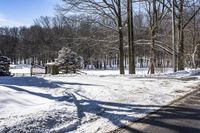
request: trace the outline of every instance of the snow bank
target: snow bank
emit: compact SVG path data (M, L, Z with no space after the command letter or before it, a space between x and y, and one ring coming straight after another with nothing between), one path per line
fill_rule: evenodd
M170 76L180 76L178 77L183 76L200 76L200 69L189 69L185 70L174 72L168 73L163 75Z

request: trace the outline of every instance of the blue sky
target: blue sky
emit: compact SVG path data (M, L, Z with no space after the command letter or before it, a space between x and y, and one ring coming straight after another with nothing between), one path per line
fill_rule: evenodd
M41 16L53 16L56 14L55 7L55 5L61 0L0 0L0 27L3 26L11 26L9 27L18 26L23 26L21 25L29 26L33 24L33 20L38 18Z

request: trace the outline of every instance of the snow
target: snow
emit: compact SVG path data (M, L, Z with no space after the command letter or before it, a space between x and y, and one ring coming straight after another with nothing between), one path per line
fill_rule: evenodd
M168 73L164 75L171 76L176 76L174 77L181 76L199 76L200 74L200 69L188 69L180 71L179 71L172 73L173 72L169 73Z
M21 64L19 65L10 65L10 71L12 75L21 75L19 76L24 75L30 75L30 73L31 69L30 71L31 65L27 65Z
M30 70L31 66L29 65L19 64L21 65L11 65L10 67L10 71L13 75L18 76L25 76L30 75ZM80 71L83 72L87 74L88 75L102 75L100 76L107 75L119 75L119 71L118 69L102 70L92 70L94 69L88 70L85 69ZM161 74L165 74L172 73L173 70L170 68L157 68L155 72L157 72L155 73L159 75ZM148 68L136 68L136 74L142 76L146 76L148 72ZM128 70L126 68L125 72L126 76L128 74ZM52 65L56 63L53 62L51 63L47 63L48 65ZM36 71L43 72L44 74L44 70L38 70Z
M49 62L51 63L46 63L46 65L57 65L57 63L55 62Z
M81 70L84 72L88 74L89 75L119 75L119 71L120 70L116 69L111 70L113 69L109 70ZM148 68L136 68L136 75L143 76L149 75L148 74ZM173 72L172 71L172 69L170 68L157 68L159 69L155 69L157 70L155 71L157 75L159 75L165 73L165 74ZM125 75L128 75L128 71L126 68L125 73Z
M97 71L83 71L89 74L86 75L79 75L73 74L52 76L48 75L31 77L0 77L0 132L62 132L85 133L92 133L96 132L99 133L108 132L127 124L131 121L134 121L146 115L151 112L156 110L178 98L194 90L200 83L199 78L192 77L189 75L194 75L198 77L200 70L197 70L190 70L174 73L151 75L150 77L133 75L116 75L115 70Z

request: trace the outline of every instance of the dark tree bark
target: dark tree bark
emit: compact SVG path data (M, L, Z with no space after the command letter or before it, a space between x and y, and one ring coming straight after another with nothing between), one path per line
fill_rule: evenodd
M157 23L157 13L156 4L156 0L153 0L153 15L152 19L151 32L151 38L150 53L150 70L151 74L154 74L155 72L155 46L156 32L158 24Z
M119 66L120 64L120 74L124 74L125 73L124 70L124 54L123 39L123 33L122 28L123 28L122 24L121 11L121 0L118 0L118 22L119 32L118 30L119 34L119 54L120 58L119 56L120 62Z
M133 13L132 4L132 0L127 0L127 8L128 24L128 48L129 64L129 74L135 74L135 56L134 41L134 32L133 27L134 29L133 24Z
M180 0L180 6L178 20L178 70L184 70L184 35L183 20L183 8L184 0Z

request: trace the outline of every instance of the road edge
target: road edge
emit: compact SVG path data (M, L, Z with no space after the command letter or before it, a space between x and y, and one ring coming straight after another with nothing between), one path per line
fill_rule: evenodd
M168 108L167 107L172 105L180 101L193 94L199 91L200 89L200 83L198 84L196 85L198 86L192 86L191 89L195 89L191 91L182 96L179 97L179 98L172 100L174 101L169 102L169 104L165 105L160 108L153 111L154 112L149 112L148 114L141 118L139 118L136 120L129 122L130 123L121 127L119 127L116 129L112 131L106 133L117 133L122 130L131 125L135 124L137 122L142 121L148 118L152 115L158 112L159 111L163 110L164 108Z

